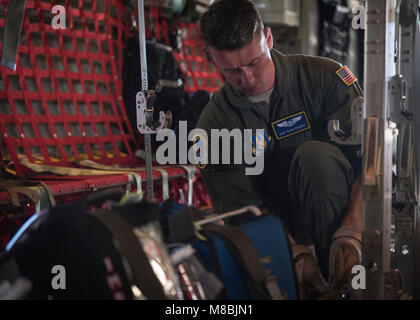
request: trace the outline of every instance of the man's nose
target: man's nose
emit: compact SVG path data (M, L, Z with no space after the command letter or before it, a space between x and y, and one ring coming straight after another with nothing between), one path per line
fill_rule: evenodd
M243 68L242 70L241 68L241 81L242 83L245 87L248 86L252 85L254 81L254 76L251 70L247 68Z

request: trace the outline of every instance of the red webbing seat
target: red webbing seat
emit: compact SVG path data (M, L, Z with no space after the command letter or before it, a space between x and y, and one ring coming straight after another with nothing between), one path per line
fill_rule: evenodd
M89 159L101 164L139 167L144 166L144 161L134 156L134 151L138 146L128 119L122 97L122 83L121 76L123 51L131 23L130 14L120 0L87 0L53 1L27 0L25 14L18 51L16 72L0 66L0 159L2 166L12 163L17 175L22 176L32 172L22 164L22 156L31 163L55 166L78 167L77 162L84 159ZM106 176L55 177L39 175L29 179L44 181L51 187L55 196L75 194L96 189L88 186L110 186L127 183L130 178L125 174ZM187 176L184 168L166 169L174 195L189 185L179 175ZM53 29L51 23L53 16L52 7L57 4L64 4L66 11L66 29ZM0 51L8 4L8 0L0 0ZM194 196L195 205L206 206L210 204L207 194ZM0 203L10 198L6 192L0 192ZM161 197L159 182L155 182L157 198ZM155 170L153 176L157 179L161 179L161 173ZM144 185L146 172L139 172ZM177 177L177 182L172 181L171 177ZM199 177L195 186L201 183ZM73 192L60 192L69 189Z
M66 7L66 17L67 29L53 29L51 25L51 9L55 3L33 0L27 0L25 15L18 52L16 72L0 66L0 132L3 136L1 152L3 157L11 159L18 174L23 174L26 170L20 165L19 156L23 154L32 162L54 165L69 165L83 156L104 164L121 164L133 162L132 147L136 146L123 103L121 73L123 45L128 33L128 12L119 0L89 1L70 1L70 5ZM0 0L3 9L0 15L0 29L4 30L7 1Z

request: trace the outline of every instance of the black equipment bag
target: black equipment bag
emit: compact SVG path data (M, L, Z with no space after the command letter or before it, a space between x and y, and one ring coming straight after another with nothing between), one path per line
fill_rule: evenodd
M88 203L83 201L54 208L41 214L28 226L23 227L22 233L7 253L15 259L20 276L30 281L33 288L25 298L31 300L57 299L104 300L121 300L144 299L163 300L168 298L178 299L175 280L171 295L164 291L150 264L150 259L133 230L155 222L161 217L158 205L145 202L129 204L109 210L98 210L91 213L87 212ZM164 264L163 268L167 270L172 267Z

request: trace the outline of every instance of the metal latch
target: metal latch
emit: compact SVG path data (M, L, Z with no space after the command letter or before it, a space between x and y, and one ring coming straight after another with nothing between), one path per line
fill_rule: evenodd
M172 119L172 115L170 111L165 112L161 111L159 113L159 120L154 120L153 115L153 106L156 99L155 91L151 90L144 91L146 92L141 91L137 93L136 97L137 117L137 121L138 129L141 134L153 134L157 133L161 129L170 127Z

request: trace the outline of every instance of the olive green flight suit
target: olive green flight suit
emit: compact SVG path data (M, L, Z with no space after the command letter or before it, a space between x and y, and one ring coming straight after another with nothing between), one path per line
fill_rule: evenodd
M354 86L347 86L335 72L342 66L331 59L300 55L284 55L274 49L270 51L275 65L275 85L270 104L264 102L254 103L236 90L227 81L222 89L215 93L201 115L196 127L206 130L211 145L210 129L265 129L271 141L264 155L264 172L258 176L245 176L246 164L215 165L209 164L201 171L215 210L219 213L230 211L248 205L255 205L281 217L296 240L304 244L314 243L322 271L326 276L328 264L328 254L332 235L339 226L346 209L350 190L354 177L352 165L340 149L329 142L327 127L328 120L339 119L341 128L348 132L351 128L350 104L358 95ZM275 131L276 125L293 127L294 120L303 122L303 129L289 135L282 135ZM288 119L293 121L287 125Z

